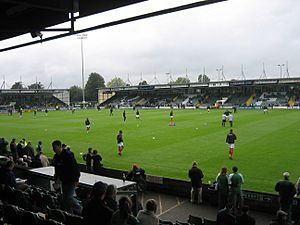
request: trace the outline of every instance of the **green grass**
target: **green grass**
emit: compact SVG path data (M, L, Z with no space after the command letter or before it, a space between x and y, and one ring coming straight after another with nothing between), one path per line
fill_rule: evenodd
M228 123L226 128L221 128L221 115L224 110L213 110L209 113L204 110L174 110L174 118L176 126L172 127L168 126L169 120L169 110L140 110L141 116L140 120L136 120L133 109L127 109L127 120L124 124L122 117L122 111L114 110L114 116L109 116L109 110L94 111L96 110L76 111L73 116L70 111L50 111L47 118L42 112L38 112L37 118L33 118L33 113L24 113L23 118L16 114L10 117L5 114L0 115L0 137L4 137L9 141L13 138L19 140L23 138L32 141L35 146L39 140L43 141L44 152L50 157L54 156L51 147L51 142L56 139L60 139L71 147L79 162L83 162L80 152L86 152L88 147L92 147L100 152L103 158L103 162L106 167L128 170L133 162L143 166L148 174L179 179L188 180L187 172L194 160L198 162L205 175L204 182L213 181L222 166L227 166L230 172L233 165L238 166L245 179L244 189L274 193L274 186L284 171L290 171L292 181L296 181L300 168L299 158L300 134L300 110L270 110L265 116L261 110L240 110L234 116L234 132L238 135L234 155L234 160L230 161L228 157L228 150L224 140L229 130ZM117 156L116 135L120 129L123 130L125 149L122 157ZM86 134L84 122L87 116L92 124L90 133Z

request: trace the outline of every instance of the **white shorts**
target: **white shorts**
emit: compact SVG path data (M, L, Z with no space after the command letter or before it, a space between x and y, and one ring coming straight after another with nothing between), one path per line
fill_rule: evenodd
M119 147L123 147L124 146L123 142L121 142L117 144Z
M234 149L235 145L236 144L228 144L228 147Z
M170 116L170 119L173 119L173 116Z
M86 128L90 128L90 125L86 125Z
M136 118L139 118L141 116L137 115L136 114Z

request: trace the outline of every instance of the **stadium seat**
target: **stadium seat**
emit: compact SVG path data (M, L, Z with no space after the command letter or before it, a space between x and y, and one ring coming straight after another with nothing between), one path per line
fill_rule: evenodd
M66 222L65 224L68 225L83 225L83 217L75 215L73 215L69 213L65 212Z
M213 220L210 220L206 218L203 218L204 224L205 225L217 225L217 222Z
M188 223L192 224L193 225L203 225L203 219L201 217L193 216L194 215L189 215Z
M30 200L33 206L33 208L36 212L37 211L44 208L45 207L43 199L43 195L41 191L37 189L33 189L31 193Z
M164 220L159 220L159 225L174 225L172 221Z
M49 219L45 220L41 220L39 223L39 225L64 225L64 224L51 219L47 220Z
M20 225L39 225L38 222L37 215L32 212L28 211L23 210L25 211L19 211L20 217Z
M48 213L46 217L47 219L51 219L65 224L67 220L66 217L65 212L61 210L57 209L52 209L48 208Z
M15 201L14 188L13 188L9 186L5 185L4 189L3 190L3 194L2 199L3 197L2 201L5 203L11 204L15 204Z
M24 209L29 210L29 197L28 193L24 192L20 190L14 190L15 197L16 203L16 205Z
M43 197L44 206L47 207L52 208L56 208L57 206L55 197L50 194L44 194Z
M20 224L20 220L19 211L17 207L12 205L4 205L3 208L3 222L12 225L18 225Z
M191 224L187 222L183 222L176 220L175 225L191 225Z

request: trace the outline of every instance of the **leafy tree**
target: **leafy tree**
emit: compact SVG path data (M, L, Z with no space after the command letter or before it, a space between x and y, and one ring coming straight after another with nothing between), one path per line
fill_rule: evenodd
M140 84L137 85L147 85L148 84L146 80L144 80L138 83Z
M186 77L178 77L174 83L175 84L186 84L190 83L190 80Z
M21 81L17 81L19 82L15 82L12 86L11 89L26 89L23 85Z
M82 88L78 86L74 86L76 85L73 86L69 88L70 96L70 100L72 103L77 102L81 102L82 100Z
M210 79L207 75L203 74L205 75L200 74L198 77L198 82L201 83L206 83L210 82Z
M34 83L28 86L28 89L44 89L44 85L40 82L36 83Z
M116 87L121 87L126 86L126 83L120 78L114 77L116 78L114 78L110 81L107 83L107 87L113 88Z
M85 87L85 92L86 100L89 101L97 101L98 93L98 89L104 87L105 87L105 82L103 77L97 73L91 73L89 76L88 80Z

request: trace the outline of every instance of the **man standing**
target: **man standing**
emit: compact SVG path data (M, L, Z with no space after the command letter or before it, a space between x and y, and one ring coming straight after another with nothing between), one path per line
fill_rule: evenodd
M288 215L288 219L291 220L292 206L293 198L296 193L296 189L294 184L288 180L290 176L289 172L284 172L283 175L283 180L276 183L275 187L275 191L279 192L279 198L280 210L285 211Z
M126 119L126 111L124 109L122 116L123 114L123 120L125 123Z
M113 106L110 106L110 116L113 116Z
M67 212L72 213L81 214L81 210L82 208L74 197L75 189L78 184L80 175L80 171L76 161L73 154L65 149L62 148L62 144L60 140L56 140L52 142L53 152L54 150L55 154L53 158L53 163L55 170L54 174L55 186L61 184L63 197L63 206Z
M17 151L17 147L16 140L17 139L13 138L10 144L10 149L13 159L14 162L17 162L18 156Z
M228 144L229 150L229 159L233 160L231 159L233 159L233 154L235 145L235 141L237 138L235 134L234 134L232 129L230 129L230 131L226 138L226 143Z
M89 133L90 127L91 126L90 123L89 119L87 117L85 121L86 128L86 132Z
M226 122L227 118L226 114L224 112L222 115L222 127L225 127Z
M173 121L174 116L173 115L173 110L171 110L170 113L170 123L174 122Z
M216 183L217 187L216 188L218 192L218 209L223 209L226 205L228 201L228 195L229 191L228 180L227 169L226 167L222 167L220 173L217 175L216 179Z
M120 130L117 136L118 153L119 157L120 156L122 155L122 151L124 147L123 141L123 137L122 130Z
M191 187L192 185L191 192L191 202L201 204L202 202L202 179L204 176L202 170L197 167L197 163L195 160L192 164L192 168L189 170L188 175L191 180Z
M83 159L86 163L86 167L87 171L91 171L92 169L91 164L92 166L92 148L90 148L92 147L88 148L88 152L83 155Z
M36 147L36 153L39 154L42 152L42 141L39 141L37 146Z
M243 206L243 201L241 185L245 182L244 181L242 174L238 173L238 167L234 166L233 165L232 171L234 172L229 175L228 181L230 188L230 203L232 203L233 207L234 214L237 215L237 211L239 207L240 210Z
M136 119L139 119L140 118L140 114L138 108L136 111Z

